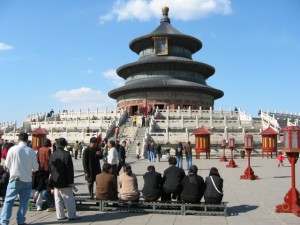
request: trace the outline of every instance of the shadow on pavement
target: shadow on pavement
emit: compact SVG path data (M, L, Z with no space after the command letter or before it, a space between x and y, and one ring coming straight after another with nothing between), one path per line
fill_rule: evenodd
M99 213L99 211L95 211L95 214L93 215L86 215L82 216L79 220L70 220L72 221L66 220L60 221L56 220L49 222L50 221L44 222L38 222L38 224L43 224L47 225L52 224L71 224L69 223L75 224L79 224L83 223L86 224L98 222L97 224L105 221L118 220L122 220L126 218L135 216L138 214L132 213L125 213L127 212L122 213L118 212L119 213ZM80 210L78 210L76 214L80 216Z
M240 205L238 206L228 207L228 216L237 216L241 213L245 213L256 209L260 206L254 205Z

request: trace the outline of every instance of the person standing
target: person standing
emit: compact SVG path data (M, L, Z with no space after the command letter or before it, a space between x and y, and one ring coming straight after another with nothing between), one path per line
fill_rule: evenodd
M94 184L96 177L97 174L101 173L100 161L98 160L102 159L102 151L98 148L97 143L97 139L93 136L90 140L90 144L85 150L83 154L83 167L86 181L87 181L90 198L93 199L94 197Z
M108 149L109 147L107 158L107 162L111 165L112 169L112 173L117 179L118 169L118 153L116 148L115 147L115 142L112 140L111 139L108 143Z
M136 147L136 156L138 160L140 159L141 149L141 147L140 142L139 142Z
M38 150L37 155L39 166L39 170L44 172L45 176L49 176L49 162L51 155L51 148L50 150L51 145L51 141L48 139L46 139L41 148Z
M160 162L160 160L162 152L161 146L162 145L158 144L156 149L157 161L155 162Z
M118 175L120 171L125 164L126 154L126 141L123 141L122 144L119 149L119 160L118 171Z
M149 155L150 162L154 162L155 160L155 155L154 157L155 149L155 145L153 141L152 141L149 147L149 151L150 157Z
M135 113L132 118L132 123L133 127L136 127L137 119L137 117Z
M183 152L183 146L181 142L179 142L177 147L176 148L176 155L177 163L177 167L182 168L182 164Z
M74 195L72 190L74 183L74 169L72 160L71 156L68 151L63 150L68 144L65 138L59 138L56 142L56 150L51 156L49 165L50 175L51 173L50 181L54 188L54 195L56 211L57 219L59 220L63 220L67 219L72 220L77 220L81 218L76 215L76 205ZM66 207L68 217L65 217L64 207Z
M83 146L82 142L79 142L78 146L79 150L79 158L81 158L82 154Z
M76 141L73 147L75 155L75 159L77 159L78 153L79 148L78 141Z
M115 134L115 139L117 140L119 136L120 129L117 125L115 128L115 132L114 130Z
M28 133L19 133L19 141L18 145L12 147L8 152L7 157L5 163L10 172L10 176L9 183L7 189L4 203L1 214L1 219L0 223L3 225L8 225L11 216L15 198L19 195L20 200L19 204L19 208L17 214L17 224L25 224L26 216L25 218L28 207L28 204L32 187L32 172L37 171L39 167L35 151L27 146L28 137Z
M142 119L142 127L145 127L145 116L143 115L141 119Z
M192 146L189 140L184 148L185 150L185 151L187 166L187 170L189 170L192 164Z
M104 137L102 145L103 157L103 161L106 162L107 162L108 150L108 140L109 139L105 138Z

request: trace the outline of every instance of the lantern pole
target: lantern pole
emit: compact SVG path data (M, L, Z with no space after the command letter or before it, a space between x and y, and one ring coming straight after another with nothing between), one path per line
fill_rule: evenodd
M295 164L296 164L299 157L300 147L299 140L300 142L299 135L300 129L297 127L293 126L289 126L285 128L284 129L284 147L281 151L286 152L288 159L291 165L291 187L287 194L285 195L284 199L284 203L276 206L276 212L279 213L293 213L297 216L300 217L300 197L299 192L296 188L295 171Z
M221 146L223 150L223 155L221 159L220 158L220 162L227 162L227 159L225 155L226 141L227 140L223 139L221 145Z
M236 165L234 160L233 159L233 152L235 143L235 139L234 138L230 138L229 141L229 148L231 152L231 159L229 160L229 164L225 166L228 168L235 168L239 166L237 165Z
M250 157L253 147L253 136L248 134L246 134L244 140L245 138L245 144L244 149L245 147L248 157L248 166L244 172L244 175L241 175L240 178L241 179L255 180L258 179L258 176L255 175L253 170L250 165Z

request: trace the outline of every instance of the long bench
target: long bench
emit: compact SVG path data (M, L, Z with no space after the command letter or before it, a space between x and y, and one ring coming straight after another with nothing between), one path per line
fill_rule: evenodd
M227 205L224 201L220 204L207 204L203 203L197 204L193 204L181 202L146 202L141 200L137 202L125 201L120 200L116 201L100 200L92 200L87 198L81 197L76 196L76 203L81 204L84 202L91 203L95 203L99 206L99 211L103 212L114 211L138 212L157 213L176 214L185 215L189 214L196 215L202 215L223 216L227 216Z

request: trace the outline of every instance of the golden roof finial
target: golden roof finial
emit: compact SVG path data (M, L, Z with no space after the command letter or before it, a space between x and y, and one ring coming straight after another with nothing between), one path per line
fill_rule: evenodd
M162 17L161 22L165 22L170 23L170 20L168 16L169 8L167 6L163 6L165 7L162 7L162 12L163 16Z
M166 6L165 5L162 9L162 14L167 16L169 11L169 8Z

